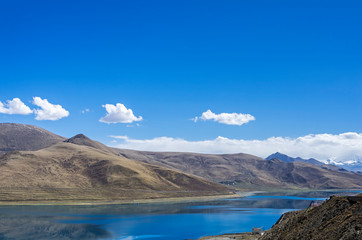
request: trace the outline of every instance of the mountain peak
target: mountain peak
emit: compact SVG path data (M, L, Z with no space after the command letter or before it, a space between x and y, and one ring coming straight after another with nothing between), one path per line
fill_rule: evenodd
M92 140L83 134L78 134L70 138L65 140L64 142L65 142L81 145L88 145L92 142L93 142Z
M323 165L323 163L313 158L308 159L304 159L300 157L298 157L294 158L282 153L278 152L272 154L266 158L266 160L277 159L278 159L284 162L303 162L312 164L317 165Z
M64 142L80 145L86 146L90 147L95 148L102 151L114 154L115 152L110 148L109 148L101 143L93 140L89 138L83 134L78 134L74 136L73 137L66 140Z
M83 134L79 133L81 134L78 134L74 136L73 137L66 140L66 142L71 142L71 140L80 139L89 139L90 140L88 137Z
M95 141L94 141L89 138L83 134L79 133L81 134L78 134L70 138L65 140L64 142L76 144L81 145L85 145L90 146L95 144L97 142Z
M279 152L275 152L277 153L274 153L267 157L266 160L277 159L278 159L285 162L293 162L294 160L294 159L285 154Z

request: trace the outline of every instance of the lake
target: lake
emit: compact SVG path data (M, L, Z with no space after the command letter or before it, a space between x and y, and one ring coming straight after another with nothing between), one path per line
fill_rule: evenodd
M251 231L252 227L260 227L268 230L279 218L284 212L306 208L312 200L323 200L334 194L355 194L362 191L326 191L275 193L259 193L255 195L242 198L218 200L213 201L178 203L136 204L93 206L0 206L0 240L21 239L33 240L46 239L112 239L133 240L137 239L148 240L171 240L197 239L202 236Z

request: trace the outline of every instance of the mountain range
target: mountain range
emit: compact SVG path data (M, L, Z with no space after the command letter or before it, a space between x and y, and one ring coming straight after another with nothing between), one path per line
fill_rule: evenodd
M212 181L230 185L243 189L255 189L262 188L266 189L275 188L308 188L315 189L338 188L359 188L362 184L362 175L346 171L338 171L325 167L303 162L284 162L278 159L266 160L256 156L241 153L237 154L211 154L160 152L153 152L141 151L118 149L117 151L124 157L141 161L151 164L179 170L184 172L202 177Z
M284 162L303 162L313 164L336 171L350 171L362 173L362 158L356 157L350 161L344 162L338 162L330 160L325 161L328 163L324 163L313 158L308 159L304 159L299 157L294 158L282 153L277 152L273 154L272 154L266 158L266 160L277 159L278 159Z
M350 161L344 162L340 162L331 160L327 160L328 164L338 166L340 167L348 170L351 171L362 173L362 157L355 156L357 157L352 157Z
M284 162L302 162L318 165L320 166L325 164L313 158L308 159L304 159L299 157L295 158L293 158L287 155L277 152L273 154L272 154L266 158L266 160L277 159L278 159Z
M60 137L58 142L50 146L42 140L36 145L36 149L43 144L44 148L33 151L9 151L0 157L0 186L0 201L80 201L101 201L147 199L171 197L187 197L230 194L230 190L223 185L206 180L202 178L171 169L152 165L133 160L114 154L111 149L98 142L91 140L83 135L78 135L72 138L64 140ZM33 131L31 141L37 141L38 132L43 130L25 125L11 125L10 128L16 128L15 132L19 133L25 129L28 137L28 131ZM14 135L10 134L8 138L23 150L22 144L25 140L20 134ZM0 133L3 128L9 129L9 124L0 124ZM46 134L50 135L44 138L53 136L50 132Z
M208 154L165 152L150 152L111 148L80 134L68 139L34 126L9 123L1 123L0 128L0 148L3 153L0 156L0 201L104 201L114 201L119 200L130 201L141 199L227 195L240 190L280 188L309 188L314 189L337 188L362 188L362 175L347 171L338 171L321 166L304 162L286 162L276 159L267 160L248 154Z

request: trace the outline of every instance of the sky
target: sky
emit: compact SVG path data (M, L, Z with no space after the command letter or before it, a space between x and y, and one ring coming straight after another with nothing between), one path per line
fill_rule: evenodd
M362 156L362 1L201 1L139 1L22 1L14 0L0 2L0 122L11 122L36 125L67 138L82 133L109 146L146 150L169 151L188 151L210 153L227 153L244 152L263 157L278 151L294 156L350 161Z

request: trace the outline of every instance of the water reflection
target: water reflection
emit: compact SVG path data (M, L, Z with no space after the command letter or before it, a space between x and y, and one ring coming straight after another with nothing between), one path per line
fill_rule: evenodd
M162 236L160 235L141 235L139 236L129 236L120 238L120 240L128 240L143 239L158 238Z
M68 224L56 222L57 217L51 216L40 216L18 215L12 216L1 214L0 217L0 239L5 240L25 239L29 240L42 239L73 239L86 240L112 238L111 234L106 230L96 225L90 224Z
M280 216L283 213L287 211L306 208L312 200L326 198L333 194L340 194L340 192L330 192L292 193L273 193L266 196L260 194L253 196L237 199L231 199L194 203L167 203L91 206L0 206L0 240L25 239L29 240L54 239L76 239L80 240L91 239L121 239L128 240L141 239L160 240L195 239L201 236L235 232L250 231L252 227L270 228Z

